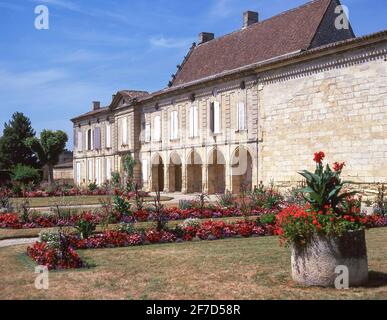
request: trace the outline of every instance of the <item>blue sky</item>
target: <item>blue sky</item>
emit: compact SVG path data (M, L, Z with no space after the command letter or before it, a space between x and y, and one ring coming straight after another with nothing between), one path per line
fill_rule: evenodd
M136 89L154 91L165 87L176 68L192 43L197 40L197 34L202 31L214 32L218 36L229 33L241 27L242 19L242 11L249 10L260 11L260 19L264 19L307 2L307 0L199 0L193 1L169 0L0 0L0 129L15 111L21 111L31 118L33 126L38 132L43 129L61 129L68 132L70 140L68 145L70 149L72 142L72 125L69 119L90 110L92 100L100 100L104 106L110 102L112 94L121 89ZM356 34L361 35L387 29L387 2L383 0L344 0L350 11L350 19ZM50 30L35 30L34 25L35 16L34 9L39 4L47 5L50 13Z

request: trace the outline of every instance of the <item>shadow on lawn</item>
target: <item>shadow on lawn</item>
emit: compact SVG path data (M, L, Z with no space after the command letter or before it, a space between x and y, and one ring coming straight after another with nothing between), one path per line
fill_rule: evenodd
M369 271L369 278L368 283L362 286L362 287L367 288L371 288L382 287L387 286L387 273L380 272L374 271Z

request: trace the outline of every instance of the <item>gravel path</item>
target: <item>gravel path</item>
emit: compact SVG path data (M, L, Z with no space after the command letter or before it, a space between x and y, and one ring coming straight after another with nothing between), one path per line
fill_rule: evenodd
M27 244L31 244L37 241L39 239L37 238L23 238L21 239L17 239L1 240L0 243L0 248L5 247L7 247L16 245Z

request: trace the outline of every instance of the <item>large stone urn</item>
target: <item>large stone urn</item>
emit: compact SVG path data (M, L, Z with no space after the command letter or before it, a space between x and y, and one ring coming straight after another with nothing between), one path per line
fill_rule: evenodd
M349 273L349 286L358 286L368 282L368 267L366 243L364 230L360 231L353 231L347 232L341 236L329 236L316 234L311 237L309 241L305 244L294 243L291 247L291 253L292 276L293 280L303 285L312 286L335 287L335 280L340 274L335 273L337 266L347 266Z

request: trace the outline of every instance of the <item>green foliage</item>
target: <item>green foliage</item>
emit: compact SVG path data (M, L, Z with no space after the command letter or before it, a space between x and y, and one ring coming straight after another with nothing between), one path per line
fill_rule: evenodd
M117 194L119 195L115 195L113 201L114 210L121 214L122 215L127 216L131 216L132 214L131 207L131 203L128 201L131 200L127 197L121 194Z
M68 140L68 137L66 133L60 130L56 131L47 130L43 130L40 135L40 140L34 137L26 139L26 145L29 146L39 159L42 165L46 165L49 170L49 182L52 183L53 181L53 167L58 163L60 154L65 150L65 147Z
M117 228L118 231L125 233L130 234L134 233L135 229L133 224L131 223L121 223Z
M120 186L120 180L121 180L119 172L112 172L111 177L111 182L114 188L119 188Z
M283 196L278 192L274 190L274 186L273 184L268 187L268 188L264 186L261 181L258 187L256 187L253 191L249 193L250 203L251 208L261 208L272 209L277 208L283 199Z
M325 212L330 206L335 212L339 212L339 206L345 198L355 194L355 192L342 192L345 182L340 179L341 170L333 171L327 163L325 170L322 161L316 163L316 169L314 173L304 170L298 173L306 179L306 187L300 190L304 195L305 199L315 211L321 211Z
M53 249L59 249L60 245L60 236L58 232L47 232L43 231L39 233L39 241L42 242L46 242L48 246L49 247Z
M96 224L92 219L86 218L80 218L82 219L78 219L74 226L77 231L82 239L85 239L91 236L96 229Z
M26 139L31 138L35 136L35 132L32 128L30 120L22 113L17 112L13 114L11 121L7 122L4 126L3 134L0 139L0 169L10 169L19 164L36 168L40 167L38 160L35 155L25 143Z
M259 222L263 225L274 225L276 222L276 214L265 214L261 216L260 215Z
M91 193L92 192L96 191L98 187L96 183L94 182L93 182L88 185L88 189Z
M36 169L32 167L19 164L12 169L11 174L11 178L13 182L22 186L23 187L33 183L38 183L40 180L40 175L37 169Z
M125 155L123 159L123 166L125 174L126 181L125 182L126 191L133 191L135 190L134 173L134 169L136 165L136 161L135 161L130 153L126 155Z
M235 203L233 195L230 191L226 190L226 192L225 193L221 195L217 195L218 203L220 207L226 208L230 208L235 207Z

